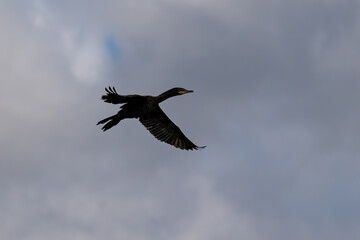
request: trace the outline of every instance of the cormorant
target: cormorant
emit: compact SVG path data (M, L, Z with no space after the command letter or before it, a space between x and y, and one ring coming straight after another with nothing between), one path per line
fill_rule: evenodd
M102 128L103 132L118 124L122 119L129 118L138 118L141 123L147 128L154 137L161 141L172 145L180 149L189 150L204 148L206 146L199 147L190 141L182 132L167 116L159 107L159 103L171 97L187 93L194 92L191 90L187 90L183 88L173 88L157 96L126 95L119 95L116 91L114 87L105 88L107 94L100 97L106 102L116 104L123 104L120 111L116 114L100 121L96 124L105 124Z

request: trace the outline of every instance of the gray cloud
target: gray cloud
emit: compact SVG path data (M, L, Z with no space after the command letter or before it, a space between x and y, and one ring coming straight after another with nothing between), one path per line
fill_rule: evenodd
M0 3L0 51L0 109L2 113L1 136L0 184L2 191L0 202L0 239L180 239L352 239L359 236L360 213L357 206L360 199L359 176L359 85L358 76L359 8L354 1L296 1L290 2L240 1L153 1L148 3L110 1L65 1L54 3L46 1L4 1ZM184 152L157 141L136 120L125 120L110 132L102 133L95 123L100 119L117 111L117 107L100 101L104 86L114 85L120 93L158 94L176 85L195 90L193 94L168 100L160 106L196 144L209 146L202 151ZM121 54L121 58L114 59L107 44L110 37Z

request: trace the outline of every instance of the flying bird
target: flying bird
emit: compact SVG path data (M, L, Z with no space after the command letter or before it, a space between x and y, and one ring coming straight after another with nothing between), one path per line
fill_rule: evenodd
M159 106L160 103L171 97L187 93L194 92L191 90L187 90L183 88L173 88L157 96L127 95L119 95L116 91L114 87L105 88L106 94L101 97L101 99L108 103L117 104L123 104L120 111L116 114L98 122L97 125L104 124L101 130L105 131L116 125L122 120L126 118L138 118L139 120L153 136L159 140L184 150L197 150L205 147L206 146L201 147L197 146L188 139L182 132L179 127L172 122L162 110Z

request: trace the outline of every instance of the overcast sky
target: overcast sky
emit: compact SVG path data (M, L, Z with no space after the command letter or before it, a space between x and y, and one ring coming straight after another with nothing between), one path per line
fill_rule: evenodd
M93 240L97 239L158 240L290 240L331 240L360 239L360 2L356 0L161 0L145 1L123 0L1 0L0 5L0 234L1 240ZM162 108L194 143L208 148L197 151L183 151L158 141L136 120L125 120L104 134L96 122L118 111L118 107L99 100L106 86L115 86L119 94L135 94L157 95L172 87L192 89L194 93L172 98L161 104Z

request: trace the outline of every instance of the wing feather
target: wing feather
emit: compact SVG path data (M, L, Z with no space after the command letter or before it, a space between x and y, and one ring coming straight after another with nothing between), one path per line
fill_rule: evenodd
M190 150L199 149L205 147L198 147L187 138L182 132L179 127L174 124L158 106L157 108L139 119L140 121L154 137L163 142L165 142L178 148L186 150Z
M135 101L140 99L143 98L142 96L138 95L119 95L114 87L107 87L109 88L105 88L106 94L101 97L102 100L109 103L116 104L127 103Z

